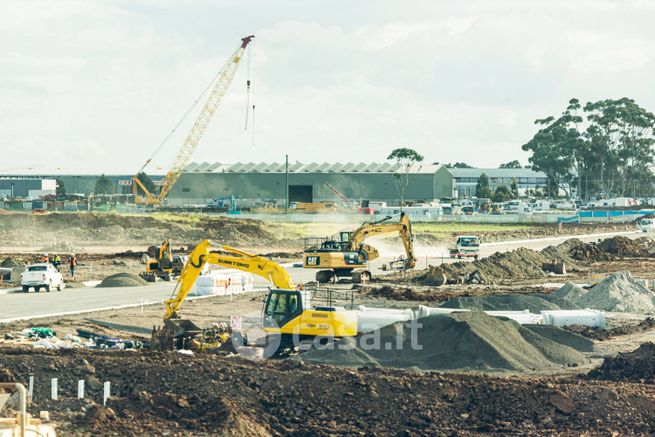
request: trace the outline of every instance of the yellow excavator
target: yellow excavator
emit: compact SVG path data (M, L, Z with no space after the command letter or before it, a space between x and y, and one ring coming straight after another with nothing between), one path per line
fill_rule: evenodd
M145 267L145 271L140 273L140 276L148 282L155 282L160 278L169 281L179 276L184 266L185 257L173 254L171 248L171 243L170 239L166 239L161 245L158 251L158 255L156 259L147 259Z
M325 338L351 337L357 335L357 316L355 311L331 305L321 306L312 305L312 296L310 292L294 285L287 271L279 265L271 260L226 246L220 247L220 251L211 251L211 241L203 240L192 252L181 274L173 297L165 301L164 327L161 331L153 333L153 348L170 349L175 345L180 348L204 349L226 345L233 336L245 337L241 333L233 332L224 325L207 330L201 329L190 320L181 318L179 313L182 305L206 264L212 264L253 273L269 280L275 288L270 289L264 305L262 320L262 327L267 336L273 336L281 348L288 347L297 342L318 337Z
M354 231L344 231L340 233L339 239L327 238L306 249L303 254L303 267L309 269L320 269L316 275L316 282L325 283L344 277L351 277L354 282L359 283L368 282L371 276L367 263L380 257L378 250L364 242L366 237L398 232L402 240L406 256L402 263L402 269L406 270L414 268L416 261L413 248L413 236L409 217L404 213L400 213L398 223L391 222L393 217L389 216L382 220L375 222L367 222Z

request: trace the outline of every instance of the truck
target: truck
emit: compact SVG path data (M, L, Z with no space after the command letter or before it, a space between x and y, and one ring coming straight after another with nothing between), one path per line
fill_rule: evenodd
M62 274L50 263L36 263L28 266L25 271L21 274L21 284L23 292L29 292L29 288L34 288L35 292L39 292L42 287L48 292L55 288L60 292L65 286Z
M462 236L458 236L455 242L453 247L449 248L450 257L455 258L461 259L467 257L473 257L476 261L479 257L480 253L480 239L476 236L464 235Z

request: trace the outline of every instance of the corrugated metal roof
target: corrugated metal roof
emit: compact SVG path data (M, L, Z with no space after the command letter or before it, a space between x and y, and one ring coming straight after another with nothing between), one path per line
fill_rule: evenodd
M529 169L494 168L490 169L469 168L448 168L448 170L454 177L477 178L483 173L492 178L499 177L516 177L539 178L544 178L546 177L545 173L536 171Z
M294 173L392 173L397 168L396 164L391 162L375 163L351 163L353 162L344 163L312 162L308 164L297 162L293 163L289 163L289 172ZM225 172L236 173L283 173L285 170L285 163L256 163L252 162L244 163L238 162L234 164L210 163L204 162L200 164L193 162L186 167L185 172L192 173L221 173ZM430 164L422 166L418 173L433 173L440 167L437 165Z

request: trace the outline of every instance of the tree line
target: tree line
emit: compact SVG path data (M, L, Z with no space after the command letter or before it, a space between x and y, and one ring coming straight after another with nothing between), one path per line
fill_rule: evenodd
M534 121L540 128L531 140L522 146L523 151L532 152L529 161L533 169L545 173L548 180L547 193L556 196L560 189L569 197L577 197L587 200L593 197L651 197L655 195L655 178L650 168L654 161L655 155L652 147L655 142L655 115L636 104L634 100L628 98L600 100L583 105L575 98L569 101L567 106L559 117L552 116Z

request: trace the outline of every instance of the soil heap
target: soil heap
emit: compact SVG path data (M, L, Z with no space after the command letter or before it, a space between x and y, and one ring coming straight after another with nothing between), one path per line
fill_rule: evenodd
M641 282L637 281L632 277L631 273L626 271L613 273L590 289L588 292L581 295L576 299L575 303L584 308L589 308L615 312L655 313L655 295L645 286Z
M592 370L588 375L589 378L615 381L647 382L655 385L655 343L649 342L643 344L637 349L631 352L620 353L615 357L607 357L599 368Z
M498 252L488 257L469 263L458 262L450 264L442 264L438 266L430 266L423 276L418 277L419 282L428 285L442 285L444 276L447 283L492 283L503 280L529 279L545 277L547 273L543 269L545 265L551 264L554 260L541 253L524 247L510 252Z
M301 360L343 366L378 365L384 367L407 368L415 367L420 369L439 370L520 371L526 372L541 371L582 364L586 361L580 352L569 346L558 342L507 319L492 317L480 312L470 312L445 315L435 315L419 319L420 327L404 322L399 322L343 344L337 343L332 347L312 350L299 356ZM562 337L573 337L567 332L562 330Z
M148 284L148 282L136 275L128 273L116 273L118 274L111 275L105 278L97 287L101 288L110 287L132 287L143 286Z
M649 385L553 376L504 376L444 374L364 367L356 369L314 365L286 360L269 360L254 362L237 357L224 357L211 354L184 355L175 353L70 350L49 352L24 349L3 350L0 356L1 367L9 370L19 382L27 384L30 374L34 376L34 393L29 412L38 415L39 410L48 410L61 436L115 435L124 436L138 435L203 436L230 435L386 435L391 430L400 435L498 435L595 435L615 433L619 435L653 435L655 431L655 385ZM111 396L106 409L102 407L102 381L111 381ZM59 378L59 401L50 400L50 378ZM78 379L86 379L86 400L76 400Z
M629 238L622 236L617 236L612 238L604 239L597 244L599 248L606 253L620 258L629 257L645 257L649 256L648 250L638 242Z

